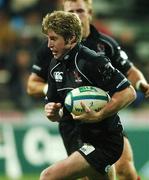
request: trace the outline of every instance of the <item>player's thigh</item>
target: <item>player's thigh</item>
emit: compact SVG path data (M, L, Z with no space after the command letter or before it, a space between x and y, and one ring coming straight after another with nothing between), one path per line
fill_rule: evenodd
M68 155L70 155L77 150L83 145L83 143L80 137L80 133L75 121L69 121L71 122L67 121L69 122L65 121L63 121L59 123L59 128L60 134L62 138L64 145Z
M59 180L75 180L75 179L87 176L91 178L90 180L94 180L103 179L108 180L107 175L103 175L99 173L90 166L89 164L80 153L76 151L77 152L75 152L67 158L66 159L59 162L53 165L46 169L44 173L48 175L49 174L48 178Z

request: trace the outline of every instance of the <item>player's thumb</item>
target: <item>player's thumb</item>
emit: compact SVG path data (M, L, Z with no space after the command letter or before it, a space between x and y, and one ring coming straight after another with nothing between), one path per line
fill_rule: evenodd
M61 103L56 103L56 105L55 105L57 109L60 109L62 107Z

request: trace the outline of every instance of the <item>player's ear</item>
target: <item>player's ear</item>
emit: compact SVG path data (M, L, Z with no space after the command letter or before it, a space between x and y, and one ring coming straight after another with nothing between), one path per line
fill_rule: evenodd
M73 43L76 43L76 37L74 35L72 38L68 40L68 42L71 46Z
M93 11L90 7L88 11L89 16L89 20L91 23L93 15Z
M88 11L88 12L90 16L93 16L93 11L90 7Z

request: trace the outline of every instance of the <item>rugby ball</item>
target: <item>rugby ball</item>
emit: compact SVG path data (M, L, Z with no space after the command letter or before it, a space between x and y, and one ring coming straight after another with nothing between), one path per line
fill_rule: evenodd
M74 114L75 115L79 115L83 113L84 111L80 103L83 102L86 106L95 111L100 111L107 103L110 99L110 97L107 92L99 88L92 86L83 86L76 88L72 90L67 94L65 99L64 104L66 108L69 112Z

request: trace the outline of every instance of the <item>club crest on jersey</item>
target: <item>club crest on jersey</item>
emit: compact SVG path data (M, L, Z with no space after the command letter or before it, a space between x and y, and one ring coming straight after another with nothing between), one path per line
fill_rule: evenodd
M102 44L98 43L97 46L97 51L100 52L104 53L105 51L105 46Z
M63 76L63 72L62 72L57 71L53 73L54 78L56 82L62 82L63 78L62 74Z
M78 72L74 71L74 76L76 84L77 83L81 83L82 81L81 77L80 77Z

